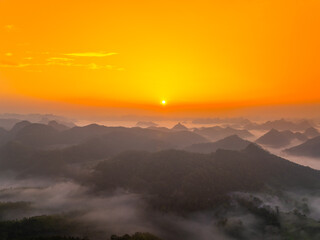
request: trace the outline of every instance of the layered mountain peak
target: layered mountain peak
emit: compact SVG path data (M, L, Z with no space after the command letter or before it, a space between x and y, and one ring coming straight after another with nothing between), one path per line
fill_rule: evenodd
M281 131L279 131L273 128L265 134L256 140L256 143L261 144L275 148L279 148L287 146L293 142L294 140L299 141L304 141L308 138L301 133L297 132L295 133L289 130Z
M263 154L269 154L269 152L264 149L260 146L254 143L251 143L242 151L249 154L258 154L256 153Z
M188 128L184 125L179 122L179 123L175 125L172 129L172 130L177 131L188 131Z
M66 126L62 124L61 124L54 120L48 122L48 126L50 126L59 131L63 131L68 129L70 128Z
M31 122L24 120L26 121L22 121L15 124L11 130L11 132L17 132L24 128L25 127L32 124L31 123Z
M247 147L250 143L250 142L241 138L237 135L232 135L215 142L208 142L196 144L194 144L185 148L186 151L204 153L209 153L214 152L219 149L234 150L241 150Z
M308 137L309 138L313 138L319 136L320 136L320 132L315 128L313 127L309 127L311 128L306 129L304 133L304 135Z

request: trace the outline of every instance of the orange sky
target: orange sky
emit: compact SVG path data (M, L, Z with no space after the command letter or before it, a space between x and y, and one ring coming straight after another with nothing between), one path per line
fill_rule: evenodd
M177 111L206 112L250 106L290 104L320 103L320 30L320 1L316 0L212 0L208 1L168 0L157 1L125 0L27 0L0 0L0 107L6 111L26 108L30 111L44 110L51 111L83 109L89 113L103 109L112 109L118 113L137 113L141 112L173 114ZM160 104L164 98L167 102L166 107Z

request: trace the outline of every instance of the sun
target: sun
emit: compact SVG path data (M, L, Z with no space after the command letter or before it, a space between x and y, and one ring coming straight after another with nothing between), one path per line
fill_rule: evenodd
M165 99L164 101L163 99L161 102L162 105L165 105L166 103Z

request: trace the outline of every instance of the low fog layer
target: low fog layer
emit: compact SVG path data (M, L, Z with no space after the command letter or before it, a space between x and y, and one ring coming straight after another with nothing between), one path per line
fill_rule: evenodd
M273 239L277 235L271 231L269 237L260 232L261 225L265 224L263 218L247 210L235 201L232 208L223 210L223 214L218 211L200 211L185 215L184 217L170 213L165 214L157 211L151 211L140 195L130 193L119 190L110 195L94 195L85 187L70 181L46 183L46 186L38 187L30 187L32 179L28 179L28 187L24 187L21 181L16 182L14 187L2 188L0 192L0 201L5 202L24 202L29 203L28 207L22 211L17 210L9 210L1 216L2 220L7 219L14 219L42 215L63 214L80 226L86 226L86 230L77 230L79 235L88 235L97 239L103 239L107 236L114 234L122 235L127 233L144 232L150 232L166 239L172 239L181 238L191 240L199 239L208 240L214 238L226 240L236 239L229 232L240 231L241 235L251 239ZM296 216L292 213L297 209L312 219L320 221L320 191L316 192L283 192L281 196L262 193L234 193L235 199L239 198L248 200L259 199L259 207L275 212L279 209L283 214L282 218L292 218L293 222Z

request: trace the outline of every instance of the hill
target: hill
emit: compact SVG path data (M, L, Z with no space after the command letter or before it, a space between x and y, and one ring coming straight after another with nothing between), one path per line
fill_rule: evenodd
M267 186L279 189L291 189L296 188L311 189L320 187L320 172L291 162L271 154L254 145L250 144L247 148L241 151L219 150L211 154L203 154L172 150L153 153L143 152L129 152L121 154L109 160L100 162L92 174L92 182L98 191L112 191L119 188L138 193L147 194L147 199L154 207L163 211L176 211L180 212L200 210L213 208L218 205L227 203L229 199L228 194L237 191L263 191Z
M174 126L173 126L171 130L176 131L188 131L189 129L184 125L179 122L179 123Z
M281 131L289 130L292 131L303 131L311 127L314 127L314 124L311 122L307 120L303 120L298 122L293 122L283 119L279 119L281 120L268 121L264 123L260 124L254 123L247 123L249 124L245 125L245 129L254 130L268 130L275 129Z
M130 129L114 131L107 134L98 136L78 145L73 146L62 150L63 158L75 162L106 158L128 150L137 150L154 152L169 149L177 149L182 148L193 143L203 142L207 140L191 132L177 131L179 132L162 132L150 130L145 132L145 129L134 128Z
M173 148L181 148L193 144L208 141L205 138L193 132L187 131L164 131L161 129L145 129L137 127L132 128L118 127L110 127L94 124L81 127L77 127L69 128L56 122L50 122L49 125L36 123L31 123L27 121L17 123L8 133L4 132L4 135L1 139L1 145L2 145L10 141L16 141L21 143L24 145L40 149L50 149L67 147L71 145L75 145L82 144L92 139L115 132L122 132L123 136L132 134L136 134L140 140L143 138L147 139L151 139L164 142L169 146L169 145ZM119 146L122 142L118 142Z
M307 137L302 134L298 132L294 133L288 130L284 131L279 131L275 129L271 129L271 130L256 140L256 143L264 145L275 148L279 148L287 146L295 140L302 141L306 141Z
M8 130L12 129L12 127L16 124L21 121L21 120L13 118L0 118L0 127L5 129Z
M25 127L31 124L30 122L26 121L23 121L16 123L11 129L2 135L2 137L0 137L0 146L8 142L9 141L14 140L18 132L24 128Z
M309 138L313 138L319 136L320 136L320 132L315 128L313 127L309 127L311 128L306 129L304 133L303 134Z
M299 145L285 150L285 152L286 152L293 155L302 156L313 157L317 158L320 157L320 136L319 136L312 139L310 139L303 143Z
M0 127L0 138L6 135L7 133L7 131L3 128Z
M148 127L156 127L159 125L155 123L150 121L138 121L136 124L137 127L147 128Z
M67 143L81 143L95 137L101 136L113 132L120 132L135 133L139 135L143 135L146 137L150 137L161 140L167 141L177 146L186 146L195 143L203 142L208 141L203 137L199 136L198 134L187 131L176 131L178 132L167 131L167 129L157 128L145 128L135 127L131 128L119 127L108 127L100 125L95 124L91 124L83 127L75 127L65 131L61 133L62 142Z
M16 133L14 137L14 140L19 142L25 145L36 148L41 148L45 146L57 143L59 140L59 131L52 127L47 125L35 123L33 123L25 126Z
M9 170L14 172L20 175L29 175L34 177L39 175L44 176L54 176L58 177L63 174L66 169L66 160L62 156L60 151L48 151L36 150L30 147L23 145L18 142L7 142L4 146L0 147L0 170L3 171Z
M63 173L63 168L66 164L80 162L89 162L93 160L108 158L124 151L133 150L138 150L154 152L166 149L183 148L188 145L201 142L206 142L207 140L196 134L188 131L168 132L164 132L147 129L135 128L109 128L101 126L91 126L74 129L77 130L67 141L75 139L72 146L66 145L62 148L48 148L48 146L54 146L65 141L64 134L70 132L69 130L61 132L49 126L41 124L29 124L17 132L13 139L3 144L0 148L0 165L2 170L23 171L26 173L42 174L48 172L58 174ZM103 130L110 133L103 134L96 129ZM79 143L74 143L80 140L84 140ZM74 138L79 135L79 139Z
M251 122L250 120L240 117L238 118L202 118L195 119L191 122L194 124L232 124L241 125L250 124Z
M241 150L247 147L250 143L249 141L241 139L241 138L236 135L231 135L231 136L224 138L224 139L213 142L204 143L194 144L185 148L184 150L192 152L205 153L209 153L214 152L218 149L235 150Z
M69 127L58 122L54 120L50 121L49 121L47 125L59 131L64 131L69 129Z
M213 127L206 127L194 129L194 132L209 139L213 141L216 141L232 135L237 135L242 138L246 138L253 137L253 136L249 131L245 130L240 130L229 127L225 127L225 128L217 126Z
M61 151L64 159L69 162L78 162L87 161L106 158L115 155L124 151L132 150L151 151L151 152L158 151L166 149L175 148L170 144L165 142L151 137L148 137L132 132L115 131L108 134L93 138L81 144L69 147Z

